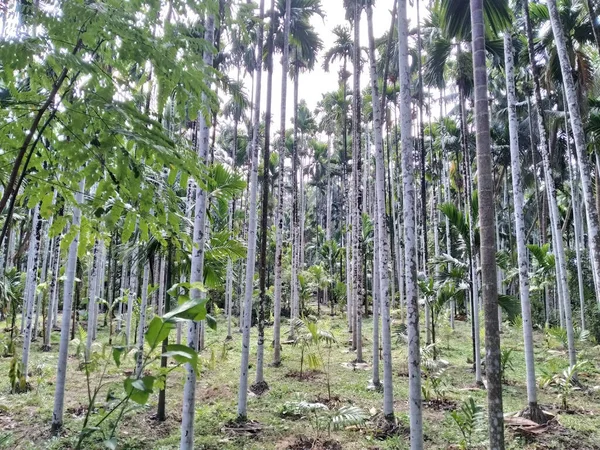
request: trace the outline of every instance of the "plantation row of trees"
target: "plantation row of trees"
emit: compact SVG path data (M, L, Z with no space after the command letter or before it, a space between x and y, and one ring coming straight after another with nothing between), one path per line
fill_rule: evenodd
M324 15L320 0L277 0L252 2L217 0L17 2L4 7L0 51L0 179L3 187L0 202L0 311L9 331L8 353L14 354L20 389L27 390L31 344L41 338L44 351L58 351L52 430L62 428L70 341L78 339L88 380L101 352L97 333L106 327L116 365L122 353L136 348L136 369L125 381L125 401L146 402L155 382L160 385L159 417L165 418L165 383L167 360L174 360L185 370L180 449L194 449L194 421L198 375L197 356L205 347L207 329L222 312L229 337L242 332L237 413L240 422L248 421L248 391L263 392L269 388L263 366L282 364L283 343L297 331L287 325L312 315L344 314L356 363L372 360L372 384L383 389L382 411L390 429L396 422L393 393L392 336L396 326L405 327L408 343L410 448L423 449L421 347L436 343L441 328L466 319L472 327L474 382L487 389L489 448L504 449L500 336L503 320L522 321L527 390L523 415L540 424L548 419L537 403L533 329L559 326L567 335L569 366L577 367L576 335L585 329L600 340L600 166L596 146L600 130L598 79L600 32L594 1L547 0L544 4L501 0L440 0L411 8L405 0L394 1L386 32L376 38L373 14L373 0L344 0L338 7L349 23L334 28L335 43L326 49L313 24ZM339 71L339 86L326 93L313 111L302 99L302 75L311 70ZM373 315L372 351L363 344L362 319ZM153 361L165 370L155 377L144 374ZM277 81L273 71L280 58L283 76ZM392 310L399 310L403 324L392 323ZM273 342L265 342L265 328L272 326ZM273 105L273 90L280 90L281 105ZM61 331L57 350L52 344L53 331ZM257 327L258 341L251 341L251 328ZM361 29L367 29L368 42L361 42ZM264 353L272 345L272 362Z

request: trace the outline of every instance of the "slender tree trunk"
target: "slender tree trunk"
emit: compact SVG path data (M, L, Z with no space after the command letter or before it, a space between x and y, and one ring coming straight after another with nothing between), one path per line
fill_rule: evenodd
M71 227L76 230L75 235L69 246L63 291L63 314L61 324L61 329L58 359L53 412L51 429L55 432L61 429L63 424L64 400L66 375L67 371L67 363L69 344L69 334L73 295L77 262L77 254L79 242L79 229L81 218L81 211L79 205L83 204L83 197L85 186L85 180L81 180L79 184L79 190L76 195L76 201L77 205L73 207Z
M253 115L253 123L252 140L250 146L251 165L250 169L249 202L246 271L245 287L242 347L237 413L239 420L245 421L247 417L247 398L250 343L250 334L252 310L253 284L256 252L257 204L258 166L258 155L260 124L261 120L260 111L262 81L262 66L260 64L256 74L255 101ZM258 28L256 57L258 61L262 61L264 26L262 21ZM264 17L264 0L260 0L260 17Z
M137 378L141 378L143 366L142 367L143 361L144 337L146 325L146 314L148 303L149 266L147 261L144 266L141 297L140 316L138 327L137 349L135 374Z
M556 0L548 0L547 3L557 52L560 64L563 81L563 86L567 101L572 133L574 139L586 213L590 246L590 254L596 276L595 292L597 298L600 298L600 261L600 228L597 209L595 205L589 158L587 151L586 141L579 101L573 77L573 69L570 62L565 35L561 23ZM571 308L567 296L564 301L567 331L569 331L571 319ZM570 353L570 362L574 365L576 357L574 351ZM572 332L569 341L573 339Z
M276 236L275 265L274 308L273 344L274 348L273 359L273 363L276 367L281 364L281 318L282 266L283 233L284 219L284 202L285 158L286 154L285 139L281 138L279 149L279 170L276 221L277 219ZM284 20L284 42L282 62L282 66L280 128L280 136L285 137L286 119L287 81L289 69L289 39L291 4L291 0L286 0L286 10Z
M32 232L30 238L28 253L27 270L27 278L26 282L28 286L27 295L24 299L25 320L23 344L22 363L22 369L26 379L28 376L28 366L30 349L32 337L33 319L33 314L35 305L35 301L37 281L37 266L38 262L42 228L42 219L39 212L39 205L37 205L34 210L32 222Z
M374 39L372 6L368 3L367 10L368 33L369 39L370 73L374 123L373 123L375 139L375 175L376 206L375 261L377 269L377 287L379 291L377 296L381 306L382 335L383 353L383 384L384 390L383 413L389 424L394 422L393 395L393 378L391 336L390 301L389 288L390 280L388 268L389 264L389 245L387 229L385 191L384 181L385 173L385 163L382 132L382 116L380 108ZM375 322L375 312L378 305L374 295L373 309ZM379 356L374 354L374 359Z
M500 356L500 337L498 319L498 303L496 261L494 190L492 164L487 85L488 87L485 47L485 27L483 13L483 0L470 0L472 38L475 103L475 116L477 159L477 169L479 202L480 246L482 289L485 317L486 368L489 420L489 450L504 450L504 429Z
M138 268L139 264L138 257L138 248L136 244L131 258L131 263L129 283L129 291L127 305L126 330L125 332L126 344L129 348L131 344L132 320L134 308L134 304L137 302L138 280Z
M99 240L95 241L92 257L92 265L88 280L88 307L87 330L86 353L85 352L86 361L89 361L91 354L91 347L94 334L93 330L95 322L96 304L96 289L98 273L99 255Z
M542 422L544 416L537 402L537 391L535 371L533 332L533 327L529 294L529 270L524 213L524 197L521 176L521 165L518 132L518 121L516 107L517 100L515 82L514 48L510 31L504 34L505 69L506 77L511 161L511 173L513 193L515 227L519 275L519 291L521 306L523 336L526 371L526 376L528 407L527 416L537 422Z
M264 140L263 163L262 198L261 211L261 231L259 265L259 289L260 293L259 301L258 324L257 359L257 364L255 384L258 389L259 386L262 392L267 385L264 379L264 339L265 317L265 307L267 300L266 284L267 268L268 263L267 258L268 225L269 203L270 161L270 144L271 112L273 73L272 53L267 56L267 92L265 122L265 135ZM275 13L275 0L271 1L271 23L269 31L267 47L269 52L273 50Z
M353 300L356 352L356 362L363 362L362 349L362 301L364 293L364 281L362 271L362 212L363 208L362 181L361 127L360 67L361 50L360 45L360 18L363 6L357 1L354 6L354 50L353 65L354 69L353 82L354 83L352 101L353 122L352 129L353 173L353 193L355 202L354 206L352 228L353 288Z
M398 0L399 71L402 157L403 191L403 211L406 273L405 278L408 313L407 321L408 327L409 353L408 357L409 375L409 406L410 428L410 445L412 450L419 450L423 448L423 430L421 402L420 338L419 331L419 313L416 258L417 246L415 207L416 201L414 182L414 149L412 137L412 116L411 105L409 53L408 47L409 35L407 15L407 0Z
M166 420L166 381L161 390L160 388L157 409L157 419L162 422ZM168 253L166 261L166 271L165 278L167 286L170 286L172 282L173 260L173 245L170 240L168 243ZM171 297L168 290L166 290L166 294L164 306L164 312L167 313L171 310ZM162 351L163 355L167 352L167 348L169 340L168 335L162 342ZM160 365L164 370L167 366L167 357L162 355Z
M201 187L197 184L196 191L195 213L192 240L193 244L191 262L190 279L191 283L203 282L204 256L205 249L206 211L207 195ZM194 428L196 381L196 375L195 368L188 362L185 366L186 377L184 387L181 430L180 450L192 450L194 446ZM206 162L209 144L209 127L205 116L199 110L196 125L196 138L198 159ZM187 344L192 349L197 350L197 340L200 323L191 320L188 327ZM204 39L208 42L214 42L215 18L212 14L206 17ZM203 57L204 65L212 66L213 56L210 50L204 52ZM204 294L198 289L191 289L190 298L195 299L202 299Z
M48 232L52 223L53 216L52 218L51 216L47 224L42 223L42 230L40 238L41 239L40 246L42 260L40 278L40 283L46 283L47 279L47 270L49 262L50 254L52 251L50 244L51 240L48 236ZM37 303L35 311L35 316L32 337L33 340L37 340L39 323L40 313L43 315L43 298L48 299L48 291L46 288L46 292L41 292L37 293ZM42 241L44 245L41 245Z
M124 302L128 303L128 299L125 298L128 296L129 282L128 276L129 270L128 263L129 259L125 257L122 264L121 277L121 282L120 291L121 301L119 302L117 315L118 317L116 327L117 334L121 332L123 318L123 306Z
M534 53L530 54L530 63L533 75L535 104L537 111L537 118L540 137L539 146L539 151L542 157L542 161L546 186L547 199L548 201L554 246L557 259L557 284L561 297L565 299L570 299L567 282L565 257L562 237L558 223L559 215L556 200L554 181L550 166L548 142L548 136L544 120L544 114L543 105L541 97L540 74L534 57ZM528 7L524 7L526 21L525 22L528 46L529 52L533 52L533 34ZM574 365L576 361L576 355L574 345L574 335L572 326L567 325L568 342L570 363ZM563 303L569 303L569 314L570 312L570 300ZM591 255L595 252L590 249Z
M58 289L58 279L59 277L58 272L60 265L60 235L59 237L54 238L51 262L51 280L49 290L49 297L47 315L46 321L47 321L44 339L44 351L49 351L51 348L51 333L53 328L56 323L54 319L54 315L55 305L59 302L57 301Z

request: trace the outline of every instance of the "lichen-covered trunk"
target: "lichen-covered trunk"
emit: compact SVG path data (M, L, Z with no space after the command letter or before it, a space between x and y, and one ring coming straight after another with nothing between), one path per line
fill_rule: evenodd
M566 261L561 229L558 223L559 215L556 198L556 192L550 164L548 133L544 121L544 112L541 94L540 77L540 71L533 56L530 56L530 62L534 84L534 105L537 111L537 119L539 135L538 150L542 158L542 162L546 187L546 194L549 212L554 248L557 260L556 268L557 278L557 286L559 294L560 302L563 306L568 303L570 313L570 300L562 303L561 299L570 299L568 288L566 270ZM530 53L534 51L532 24L530 20L528 7L524 7L528 49ZM571 364L576 364L576 354L574 346L574 334L572 326L567 326L569 357ZM592 254L593 249L589 249Z
M516 108L517 98L516 94L515 79L514 51L511 33L507 32L504 36L505 68L507 94L511 165L511 174L512 180L515 228L519 277L519 292L521 304L521 312L523 321L522 325L526 371L527 396L530 409L537 409L537 393L535 373L533 330L529 292L529 270L524 212L524 196L521 175L521 166L518 132L519 125Z
M483 13L483 0L470 0L475 104L475 116L477 163L477 174L479 201L480 251L482 290L485 318L486 369L489 425L489 449L494 450L504 450L504 429L500 356L500 336L498 318L498 303L496 261L494 188L492 169L488 97L488 87L485 46L485 27Z
M590 254L592 262L592 267L596 274L595 279L595 290L596 298L600 298L600 226L595 201L585 134L578 97L573 76L573 69L570 62L565 35L561 23L556 0L548 0L547 3L557 52L560 64L563 82L563 88L566 96L572 132L575 145L588 227L588 237L590 245ZM576 363L576 355L574 345L574 333L572 321L572 314L569 296L565 296L564 309L569 346L569 358L571 366Z
M203 282L204 255L205 251L206 212L207 194L198 184L195 190L195 212L192 234L192 249L190 275L190 283ZM192 450L194 446L194 427L196 383L196 375L195 368L189 363L185 364L185 378L183 398L181 427L180 450ZM209 131L209 126L205 116L199 110L196 125L196 140L198 157L200 161L206 161L208 151ZM197 340L200 322L190 321L187 332L187 345L196 351L198 344ZM213 42L214 38L215 17L211 14L206 17L204 39L208 42ZM210 50L206 50L203 55L205 65L212 66L213 56ZM200 299L204 294L198 289L191 289L190 295L191 299Z
M247 400L251 321L252 311L252 300L254 288L254 279L256 251L257 211L258 165L258 153L261 116L260 117L262 68L260 65L256 75L255 100L254 105L252 138L250 146L250 178L248 198L249 206L247 236L247 250L243 321L242 328L241 360L237 411L238 419L247 420ZM257 60L261 61L263 53L263 42L264 26L261 22L258 29L256 56ZM260 17L264 16L264 0L260 0Z
M83 195L85 187L85 180L81 180L79 184L79 190L76 195L76 199L77 205L73 207L71 227L76 230L74 237L69 246L67 257L67 262L63 290L63 314L61 324L61 329L58 358L53 411L51 430L56 431L62 428L63 422L65 385L67 369L67 362L69 346L69 334L71 314L77 262L77 253L79 242L79 228L81 220L81 211L78 205L83 204Z
M371 85L373 112L373 124L375 140L375 214L376 218L375 241L375 260L377 275L377 283L379 305L374 294L373 309L374 321L376 320L375 313L380 304L381 316L381 329L383 349L383 386L384 390L383 411L385 419L389 422L394 422L392 353L391 340L390 298L389 288L390 284L389 261L390 256L387 226L385 187L385 163L382 132L382 114L380 108L373 27L373 13L371 5L367 5L367 12ZM374 354L374 360L379 357ZM374 343L374 352L377 350Z
M135 375L138 379L142 376L143 362L144 337L146 325L146 314L148 302L149 265L147 261L144 266L141 296L140 313L138 328L136 362Z
M407 0L398 0L399 77L400 91L400 114L402 157L404 238L405 248L405 278L407 309L408 338L409 404L410 430L410 445L412 450L421 450L423 446L423 436L420 359L419 308L417 282L417 263L416 259L417 247L416 218L415 212L416 200L414 181L414 149L412 135L411 85L408 42L409 34L407 15Z
M35 303L37 280L37 269L41 239L42 225L42 220L39 210L39 205L36 205L32 220L32 228L28 250L27 271L26 279L27 289L27 294L24 298L24 305L25 319L22 355L22 369L26 379L27 378L30 349L32 337L33 323L33 316L35 307Z
M356 94L360 92L360 60L361 56L360 37L360 19L362 8L358 1L354 6L354 53L353 76L352 117L353 188L353 196L354 204L352 220L352 241L353 285L354 335L355 336L356 362L363 362L362 347L362 327L364 284L362 264L363 264L362 245L362 214L363 206L362 183L361 122L361 96Z
M278 150L279 156L279 174L277 190L276 235L275 266L274 297L273 354L273 364L278 366L281 362L281 309L282 275L283 231L284 221L284 197L285 165L284 165L286 150L285 141L281 140ZM280 135L285 135L286 123L287 79L289 68L289 40L291 0L286 0L286 11L284 19L284 43L282 61L281 97L280 114Z

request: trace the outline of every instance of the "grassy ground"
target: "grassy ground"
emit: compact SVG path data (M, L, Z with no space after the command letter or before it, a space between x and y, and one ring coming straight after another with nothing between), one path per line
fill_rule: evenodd
M330 448L357 449L408 449L408 435L403 431L408 423L406 344L395 336L393 345L395 411L402 426L398 434L383 440L377 437L375 418L362 425L328 433L316 429L314 420L300 417L283 417L280 413L285 402L301 399L312 401L327 399L327 378L324 372L311 372L300 380L300 347L284 345L282 367L265 367L265 378L271 388L261 396L250 395L248 417L261 425L258 433L239 433L225 427L236 415L241 335L237 331L231 341L225 342L226 328L221 318L217 332L208 331L202 373L198 379L196 400L195 447L201 449L273 449L304 448L297 443L300 437L339 441L339 446ZM54 332L52 352L42 353L39 342L34 342L30 365L32 391L22 394L10 394L9 377L10 358L0 358L0 448L21 449L65 449L74 447L86 413L87 387L84 374L78 369L78 360L74 356L69 358L65 412L65 430L59 437L52 437L49 431L52 410L59 332ZM582 343L579 357L591 361L590 368L580 375L584 389L569 395L570 412L561 411L554 389L546 388L539 391L540 403L557 416L555 422L538 436L527 437L507 428L507 448L600 449L600 376L598 370L600 347ZM476 387L470 363L471 345L468 323L458 322L454 332L442 329L438 350L449 366L442 377L445 391L444 402L424 404L423 415L426 448L457 448L462 436L450 413L469 397L485 409L487 392ZM135 408L126 414L119 428L119 449L178 449L183 377L181 369L170 373L167 385L168 419L162 423L155 420L157 394L152 394L147 406ZM330 375L333 400L329 403L333 409L346 405L356 405L372 416L381 410L382 393L366 389L373 374L370 370L345 364L355 359L355 354L347 350L348 335L343 319L326 316L319 321L320 328L330 330L337 340L331 351ZM513 370L508 372L504 392L504 412L516 412L526 406L525 372L520 329L504 326L502 338L503 348L513 348ZM537 372L561 370L567 366L565 353L559 346L539 332L535 335ZM121 396L123 380L135 363L130 355L118 370L113 364L107 371L108 386L99 395L99 407L92 416L92 424L100 415L109 389ZM365 359L371 361L371 321L366 319L363 328ZM472 448L485 448L486 432L482 429L473 433ZM97 435L85 442L82 449L102 448L102 439ZM250 378L254 377L256 330L253 329ZM268 346L265 357L268 363L272 357L272 349ZM107 341L106 330L102 328L99 340ZM93 374L92 385L98 381L99 375ZM271 341L269 328L266 343Z

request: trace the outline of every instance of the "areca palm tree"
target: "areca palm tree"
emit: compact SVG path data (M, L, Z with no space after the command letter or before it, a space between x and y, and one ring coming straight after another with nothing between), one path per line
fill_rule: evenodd
M528 258L526 246L524 211L524 199L519 145L518 124L516 105L517 101L515 83L514 49L512 39L512 30L508 29L504 34L506 86L508 106L508 116L510 140L511 166L517 251L519 274L519 291L521 303L521 312L523 320L523 336L525 353L528 406L527 414L533 421L540 422L544 421L544 416L537 402L537 388L535 374L533 327L531 316L531 306L529 296L529 289Z
M580 102L577 94L573 77L573 69L570 62L564 30L560 18L556 0L548 0L547 3L562 75L565 94L568 104L570 122L577 155L577 160L582 188L588 228L588 237L590 245L590 254L595 277L594 276L596 297L600 299L600 227L591 178L590 164L587 152L587 147ZM569 342L570 365L576 365L576 358L574 347L574 336L571 313L571 308L568 297L565 297L564 305L565 319Z
M412 138L412 120L410 70L409 64L407 4L406 0L398 0L398 24L399 66L401 143L402 147L403 207L405 251L405 277L409 350L408 360L409 374L410 445L412 450L419 450L423 448L423 435L421 389L419 314L416 255L417 251L415 206L416 198L414 183L414 146Z
M485 316L486 364L486 374L488 382L488 394L489 433L490 450L504 450L504 429L500 356L500 334L498 316L498 291L497 286L494 191L490 137L487 70L485 43L485 35L486 23L484 19L483 0L470 0L471 24L473 59L477 161L477 174L479 198L480 246L482 289Z
M376 284L379 290L374 299L378 298L381 308L383 355L384 371L384 415L389 424L394 422L393 399L393 381L391 347L389 277L388 265L389 261L388 240L386 222L386 196L384 184L385 174L385 163L382 130L382 115L380 111L380 104L378 84L373 26L373 18L372 3L368 1L366 10L367 14L369 45L370 69L373 115L373 126L375 138L376 182L376 241L375 245L377 253L376 258L378 279ZM379 357L376 352L373 356L374 360ZM374 315L377 308L375 303L373 307ZM379 319L374 317L374 321Z

